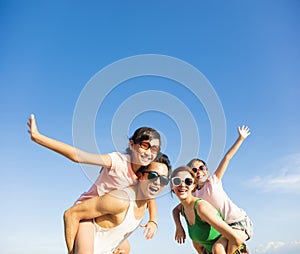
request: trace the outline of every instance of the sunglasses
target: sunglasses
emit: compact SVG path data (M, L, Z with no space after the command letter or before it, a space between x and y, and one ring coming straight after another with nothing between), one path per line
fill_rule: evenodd
M185 185L190 186L194 183L194 179L193 178L187 177L184 179L183 179L179 177L173 177L171 180L173 186L180 186L184 181Z
M140 148L145 149L143 150L147 150L150 149L152 153L158 153L160 149L159 148L158 146L151 146L150 142L147 142L143 141L139 143Z
M196 173L201 170L202 171L206 171L207 169L208 168L204 165L200 165L202 166L199 166L199 168L192 168L192 170L195 174Z
M160 176L157 172L153 171L146 171L143 173L148 173L148 180L152 182L158 181L157 180L159 177L160 183L161 186L166 186L169 182L169 178L166 176Z

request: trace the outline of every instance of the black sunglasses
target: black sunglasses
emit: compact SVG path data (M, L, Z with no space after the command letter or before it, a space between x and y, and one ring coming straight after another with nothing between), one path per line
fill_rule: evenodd
M206 171L207 169L208 168L204 165L200 165L202 166L199 166L199 168L192 168L192 170L195 174L196 173L201 170L202 171Z
M159 177L160 183L160 185L164 186L168 184L169 182L169 178L166 176L160 176L157 172L153 171L146 171L142 173L148 173L148 180L153 181L151 182L155 182Z
M194 179L193 178L187 177L184 179L183 179L179 177L173 177L171 180L173 186L180 186L184 181L185 185L190 186L194 183Z

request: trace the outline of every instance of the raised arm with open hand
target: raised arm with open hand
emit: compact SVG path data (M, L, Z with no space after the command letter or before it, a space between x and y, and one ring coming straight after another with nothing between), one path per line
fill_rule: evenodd
M239 137L245 139L251 134L250 129L248 126L242 125L242 127L239 126L238 129Z
M38 130L34 114L31 114L27 124L29 128L28 132L31 136L31 140L35 142L40 145L41 145L58 153L75 162L82 163L97 165L107 167L111 167L111 159L109 155L105 154L96 154L87 152L79 149L67 144L54 139L48 137L40 133Z
M215 172L216 175L218 179L221 179L225 172L230 161L237 151L243 142L250 134L250 130L248 126L242 125L242 127L239 126L238 129L239 136L235 142L225 155Z

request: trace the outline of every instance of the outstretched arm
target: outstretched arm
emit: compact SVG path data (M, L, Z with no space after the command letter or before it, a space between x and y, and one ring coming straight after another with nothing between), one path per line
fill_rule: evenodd
M176 227L175 235L175 239L179 244L183 244L185 242L186 236L185 231L182 225L180 220L180 216L182 208L182 206L183 205L179 204L173 209L172 213L173 215L173 219L175 223Z
M243 142L250 134L250 130L248 126L244 126L244 124L242 127L238 127L238 130L239 136L235 142L225 155L215 172L215 176L216 175L218 179L221 179L223 176L225 172L230 161L237 151Z
M27 124L29 128L28 133L30 134L32 141L36 142L36 143L56 152L75 162L82 163L97 165L107 167L111 167L111 159L109 155L105 154L95 154L83 151L74 147L59 141L55 140L44 135L39 132L37 126L34 115L31 115L29 119Z
M79 204L73 206L64 212L64 219L65 239L67 247L69 253L72 253L75 240L79 225L80 220L86 220L103 216L104 215L109 216L113 216L122 212L126 211L129 205L128 196L125 192L117 190L110 193L104 195L100 197L95 197L87 200Z

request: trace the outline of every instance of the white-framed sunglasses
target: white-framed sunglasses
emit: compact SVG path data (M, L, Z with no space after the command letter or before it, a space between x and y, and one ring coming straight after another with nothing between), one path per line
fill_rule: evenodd
M171 177L171 182L173 186L180 186L184 181L185 185L190 186L194 183L194 179L190 177L187 177L183 179L179 177L173 177L172 179Z

